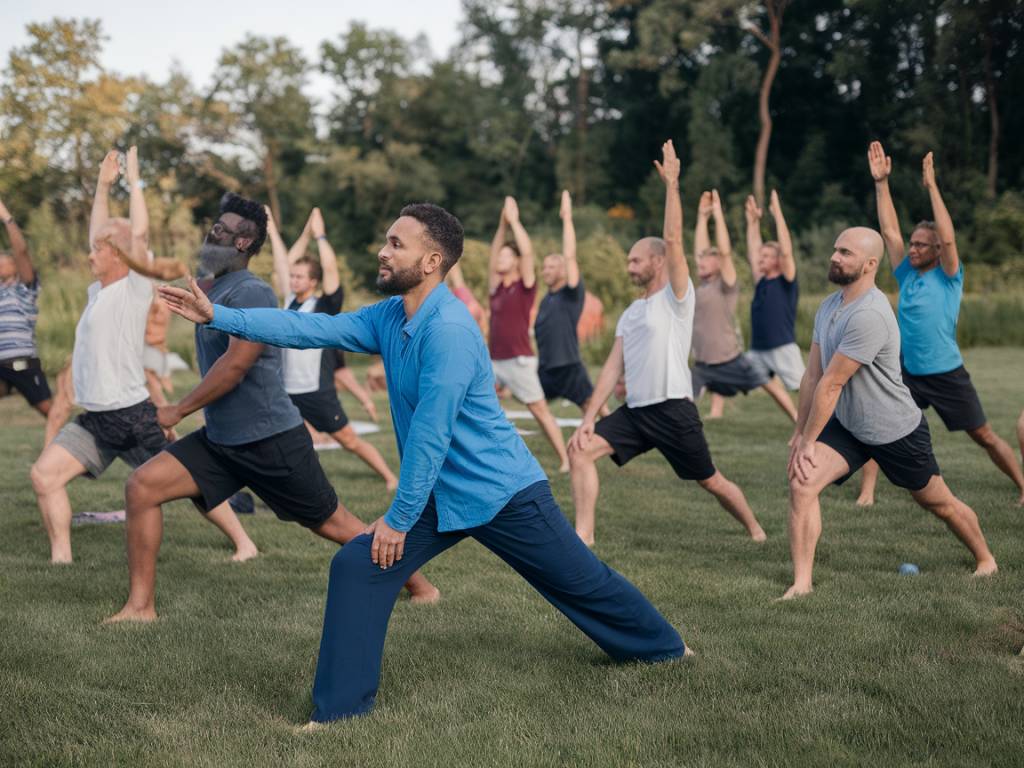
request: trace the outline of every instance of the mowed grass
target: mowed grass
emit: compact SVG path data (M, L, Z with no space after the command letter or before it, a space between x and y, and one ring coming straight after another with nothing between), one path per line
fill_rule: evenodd
M699 654L693 662L616 666L507 567L471 540L430 563L425 571L445 595L440 605L420 609L401 599L391 619L377 710L371 715L306 737L292 733L308 716L329 562L336 547L262 509L243 521L264 554L246 565L230 564L226 542L184 502L167 507L159 571L158 622L150 626L99 626L127 594L122 526L76 527L74 565L53 568L27 474L42 440L41 420L16 397L0 401L0 462L0 765L578 766L1020 765L1024 748L1024 555L1024 517L1010 483L963 434L949 434L930 416L939 461L951 488L975 508L1002 569L995 579L972 580L970 556L943 527L883 479L875 508L857 509L853 485L826 492L814 596L790 604L772 602L790 582L784 467L789 426L761 393L730 401L725 420L706 424L717 466L741 485L771 538L758 547L696 484L677 481L658 455L647 455L621 470L602 464L596 553L640 586ZM1017 349L971 350L966 359L994 427L1008 440L1023 402L1024 351ZM368 521L387 508L382 484L354 457L335 451L320 454L327 472L350 509ZM76 510L119 509L127 470L120 464L97 482L75 481L70 492ZM394 464L397 458L390 427L370 438ZM554 456L539 434L526 439L550 472ZM554 494L572 515L568 478L553 478ZM898 576L901 561L920 565L919 577ZM361 418L358 406L346 399L352 417Z

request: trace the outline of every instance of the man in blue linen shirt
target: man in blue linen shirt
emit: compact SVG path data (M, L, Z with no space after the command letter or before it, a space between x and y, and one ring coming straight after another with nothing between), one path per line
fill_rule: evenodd
M160 288L172 309L188 319L244 339L291 348L333 347L383 356L392 416L402 462L398 490L384 517L339 551L332 562L320 655L313 689L314 723L365 714L374 706L388 618L401 585L418 567L470 535L507 562L615 660L661 661L681 656L686 650L678 634L634 586L599 560L577 537L552 497L544 472L503 414L495 394L490 359L480 331L463 304L444 286L444 276L462 254L463 228L457 218L431 203L406 206L390 229L379 255L378 289L393 297L353 313L332 316L261 309L237 310L212 305L193 280L192 293L171 287Z

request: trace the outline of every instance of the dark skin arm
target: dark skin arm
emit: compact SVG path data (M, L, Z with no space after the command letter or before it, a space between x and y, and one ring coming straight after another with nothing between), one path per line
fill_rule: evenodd
M11 245L11 249L20 282L28 284L33 282L35 275L29 254L28 247L20 229L4 204L0 200L0 220L4 223Z
M196 387L176 404L169 404L158 409L158 423L165 428L170 428L178 424L182 419L227 394L237 386L262 353L264 344L250 342L231 337L227 351L218 359Z

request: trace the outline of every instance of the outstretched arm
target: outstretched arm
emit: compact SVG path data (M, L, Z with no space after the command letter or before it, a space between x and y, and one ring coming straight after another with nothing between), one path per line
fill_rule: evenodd
M784 279L788 282L795 280L797 271L791 235L783 214L779 197L776 190L772 190L770 198L770 211L774 219L779 247L779 264Z
M682 299L686 296L689 286L689 272L684 250L682 234L683 230L683 215L679 190L680 162L676 154L672 141L668 139L662 147L662 162L654 161L655 166L666 187L666 195L663 237L667 245L667 255L670 283L677 299Z
M760 226L762 211L753 195L749 195L745 204L746 232L747 255L755 285L763 276L759 264L760 252L763 242Z
M955 238L955 232L952 220L941 196L935 178L933 153L929 152L924 158L922 163L923 183L929 195L933 213L933 217L940 242L940 262L946 275L950 277L956 275L960 268L960 263Z
M325 231L325 226L320 208L314 208L310 217L310 228L313 236L316 240L322 272L322 279L321 288L325 295L335 294L340 285L340 280L336 254L328 240Z
M274 287L278 295L283 298L288 295L290 280L288 251L277 227L270 206L264 206L267 217L267 233L270 240L273 260L273 279Z
M488 294L492 293L498 285L500 281L500 277L497 270L497 263L501 248L505 245L507 237L507 222L505 216L505 207L503 206L496 231L491 243L489 262L488 283Z
M518 206L514 198L506 196L505 207L505 217L512 231L516 245L520 252L520 273L525 288L529 289L533 288L536 282L535 273L535 257L531 240L526 230L520 222Z
M108 197L110 189L120 174L119 161L120 154L115 150L111 150L105 157L100 166L90 219L89 238L92 245L100 229L109 220L109 208Z
M718 190L714 189L712 193L713 214L715 222L716 245L720 254L721 277L726 286L731 287L736 284L737 275L731 252L731 242Z
M576 288L580 280L580 273L577 258L577 240L572 215L572 202L568 190L563 190L561 198L560 215L562 222L562 253L566 266L567 284L569 288Z
M695 257L698 256L710 247L709 222L712 215L713 205L713 199L710 191L704 191L701 195L698 206L694 235L694 247Z
M891 158L886 155L880 142L871 142L868 152L868 161L871 174L875 182L876 200L879 222L879 227L889 255L891 268L895 270L903 260L905 256L904 244L897 215L889 188L888 179L891 172Z
M31 261L27 244L20 229L4 203L0 199L0 219L4 223L11 245L11 249L17 272L19 281L25 284L32 283L36 277Z

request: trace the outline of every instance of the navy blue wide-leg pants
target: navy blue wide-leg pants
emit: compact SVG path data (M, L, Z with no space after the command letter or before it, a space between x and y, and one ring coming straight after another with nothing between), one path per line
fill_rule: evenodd
M323 631L313 690L313 720L323 722L361 715L372 709L377 692L387 624L401 587L419 567L470 535L511 566L614 660L656 662L681 656L686 648L678 634L636 587L597 558L575 533L553 498L548 483L543 480L517 493L491 522L469 530L439 533L433 496L406 538L403 559L385 571L370 561L371 535L358 536L338 551L331 564Z

